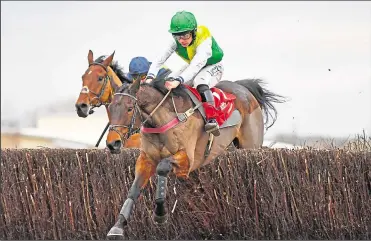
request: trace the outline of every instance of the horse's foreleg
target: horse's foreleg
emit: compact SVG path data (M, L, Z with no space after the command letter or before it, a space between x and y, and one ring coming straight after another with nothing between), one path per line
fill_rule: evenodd
M181 150L172 156L161 161L158 165L156 171L157 171L158 179L156 194L156 199L155 201L156 205L154 213L154 221L158 223L162 223L166 221L167 216L164 204L166 196L167 181L167 177L170 171L174 168L174 172L177 177L188 178L189 173L190 169L190 164L188 156L184 150Z
M140 194L140 190L146 186L148 182L150 177L154 174L155 170L155 165L151 159L147 157L147 155L142 151L136 162L135 171L135 178L133 183L129 191L128 196L120 211L119 215L118 220L115 224L110 230L107 236L123 236L123 228L127 223L132 212L134 204L138 198Z
M168 158L161 160L156 169L157 175L157 186L155 200L155 204L156 204L154 213L153 218L155 222L160 223L164 223L167 219L167 214L164 205L166 195L167 183L167 177L172 168L171 160Z

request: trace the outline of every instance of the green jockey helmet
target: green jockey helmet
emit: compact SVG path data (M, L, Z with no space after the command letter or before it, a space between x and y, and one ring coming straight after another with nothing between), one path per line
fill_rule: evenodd
M197 22L195 16L190 12L184 11L180 11L182 12L178 12L173 16L171 20L169 32L173 34L180 33L184 32L189 31L195 30L197 27Z

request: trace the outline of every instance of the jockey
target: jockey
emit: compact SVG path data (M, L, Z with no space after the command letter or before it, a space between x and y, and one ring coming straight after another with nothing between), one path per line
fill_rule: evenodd
M145 82L150 83L155 77L161 65L175 52L189 65L179 71L178 76L169 77L166 79L165 86L168 89L176 88L179 84L193 80L193 85L197 90L201 96L205 109L206 114L208 119L205 128L206 132L211 132L215 137L220 135L218 122L215 120L216 112L214 98L210 88L216 85L221 79L224 71L224 67L221 61L224 55L222 50L217 43L206 26L197 26L197 22L195 17L192 13L185 11L175 13L171 20L169 32L172 34L173 38L163 53L150 68L147 76Z
M145 80L146 77L152 63L148 61L145 57L137 56L139 57L134 57L130 62L129 67L129 71L126 75L127 78L130 82L131 83L139 78L141 79L139 80ZM162 74L163 72L168 70L169 69L165 66L161 66L163 67L160 69L158 74Z

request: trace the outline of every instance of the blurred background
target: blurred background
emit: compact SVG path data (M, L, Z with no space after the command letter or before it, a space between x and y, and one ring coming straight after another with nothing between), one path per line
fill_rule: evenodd
M323 139L333 140L338 146L359 134L369 135L371 131L371 3L350 1L332 2L321 1L283 2L226 1L222 2L180 1L152 2L102 2L74 1L42 2L19 2L1 2L1 147L35 148L40 147L89 148L94 146L108 121L104 107L98 108L94 114L85 119L77 116L74 105L82 86L81 76L88 67L87 56L90 48L96 58L101 55L108 55L116 50L114 59L127 71L130 60L136 56L144 56L151 61L160 53L171 35L167 32L171 18L177 11L186 10L194 13L200 25L207 25L224 52L225 75L223 79L234 80L245 78L263 78L267 88L289 98L290 102L276 105L278 112L277 122L265 133L265 146L288 147L307 144L312 145ZM174 70L184 63L175 55L165 64ZM99 147L105 148L105 135Z

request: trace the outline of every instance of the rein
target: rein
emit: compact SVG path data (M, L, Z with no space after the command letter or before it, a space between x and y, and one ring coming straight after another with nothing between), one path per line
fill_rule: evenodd
M114 130L120 137L123 144L132 134L141 132L146 133L163 133L181 123L187 121L188 117L192 115L196 109L198 109L202 104L201 102L197 105L195 107L191 107L190 109L183 113L178 113L173 96L171 95L173 107L177 116L166 124L160 127L156 128L147 128L143 126L153 115L163 103L166 99L166 98L172 93L170 89L167 93L157 105L154 109L147 117L143 122L142 120L143 118L140 107L138 106L136 97L130 94L126 93L115 93L114 96L117 95L127 96L134 100L134 113L131 119L129 126L117 124L109 126L109 130ZM141 120L141 126L138 128L134 128L136 117L136 112L139 112ZM121 134L116 128L121 128L127 128L128 132L123 137Z
M149 119L149 118L153 117L152 116L162 104L171 92L171 91L172 90L168 91L166 95L164 97L160 102L149 115L146 119L142 124L143 126ZM173 101L173 103L175 109L175 104Z
M185 112L183 113L178 113L177 110L174 99L172 94L172 97L171 95L173 107L177 116L167 123L161 126L162 127L148 128L143 126L143 123L141 126L141 132L143 133L147 133L158 134L163 133L173 128L179 124L182 123L186 122L191 115L194 114L195 110L199 108L202 104L201 102L194 107L192 107ZM157 109L171 92L171 89L165 96L162 100L157 106L151 113L149 117L147 119L152 116Z
M177 116L166 124L160 127L150 128L142 126L153 116L153 115L163 103L166 99L172 92L170 89L167 93L145 120L145 121L141 123L140 131L144 133L163 133L172 128L176 126L180 123L186 122L189 116L193 114L195 110L199 108L202 104L201 102L197 105L194 107L192 107L185 112L183 113L178 113L177 110L173 96L174 95L171 95L173 107ZM136 97L134 101L137 101ZM140 112L140 108L138 107L138 108Z

